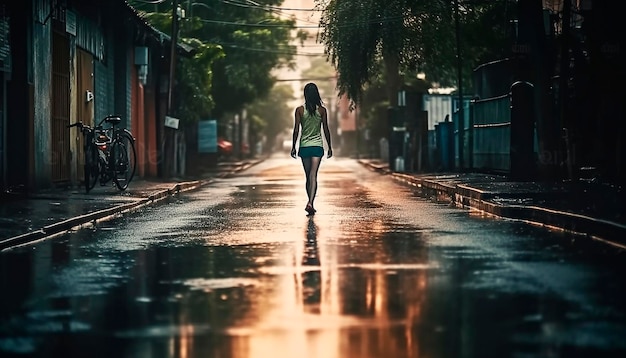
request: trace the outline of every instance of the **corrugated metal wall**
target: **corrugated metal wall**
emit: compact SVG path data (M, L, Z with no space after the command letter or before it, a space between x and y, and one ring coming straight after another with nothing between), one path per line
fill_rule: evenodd
M114 35L117 29L111 29L106 32L105 50L105 58L101 61L96 61L95 70L95 117L99 120L108 115L113 114L122 115L122 124L120 125L130 129L131 120L131 88L130 61L129 54L132 48L128 41Z
M466 169L471 167L470 162L471 151L470 142L470 122L471 110L470 108L471 104L469 99L463 100L463 118L460 117L458 106L459 101L457 100L453 101L453 112L452 117L454 136L455 164L456 168L464 168ZM461 159L461 153L459 149L459 139L461 135L464 143L462 148L463 156ZM459 120L462 123L461 130L459 130Z
M10 32L9 24L9 20L5 15L5 6L3 3L0 7L0 189L4 189L6 182L6 169L7 165L6 160L6 152L7 148L6 137L6 130L5 126L6 118L6 110L5 106L6 102L6 87L5 77L3 72L10 72L11 66L11 58L9 32Z
M432 94L434 95L428 94L423 96L423 109L428 112L428 131L434 131L435 125L445 120L446 116L451 116L452 112L452 95Z
M5 16L5 5L0 5L0 71L5 72L10 72L11 68L11 56L9 34L10 33L9 18Z
M50 121L51 121L51 147L50 152L51 164L51 180L54 182L65 182L70 180L70 143L69 132L67 129L70 119L70 59L69 42L65 33L54 31L52 45L53 54L52 65L52 109Z
M76 21L76 46L77 46L91 53L97 60L103 60L105 56L104 36L100 28L93 22L91 20L77 14Z
M480 170L506 172L509 172L510 168L511 117L510 102L510 95L503 95L503 96L491 98L483 100L477 100L473 105L474 124L473 125L473 144L472 153L463 153L466 155L473 155L473 167Z
M125 37L126 41L115 41L115 49L116 53L115 60L115 77L116 81L115 86L115 113L122 115L122 121L121 125L132 131L131 124L132 83L131 80L131 61L130 54L134 52L134 48L131 42L127 40L129 37Z
M114 114L114 84L115 78L114 73L113 62L110 58L114 52L108 50L105 61L95 61L95 83L94 104L95 122L97 123L107 115Z
M33 19L36 23L41 24L45 24L49 18L52 14L51 0L33 0Z
M52 80L50 68L52 61L51 36L51 21L47 18L50 13L49 0L33 0L33 10L32 47L32 59L28 73L32 75L34 116L33 121L33 151L34 155L33 182L36 187L49 187L51 176L51 128L50 124L51 106L51 98L50 85Z

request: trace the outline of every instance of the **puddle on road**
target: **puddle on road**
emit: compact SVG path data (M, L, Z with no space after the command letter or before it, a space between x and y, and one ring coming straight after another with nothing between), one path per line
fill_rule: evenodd
M166 338L186 336L194 336L205 335L211 331L211 326L206 324L195 324L191 325L156 325L137 329L121 330L115 333L115 336L121 338Z
M240 278L196 278L194 279L190 279L175 281L171 282L174 284L181 284L188 287L192 290L200 290L205 292L209 292L220 289L225 289L238 287L253 286L257 285L258 281L252 279Z
M373 263L371 264L343 264L333 265L334 269L340 270L357 269L367 271L383 271L389 274L399 271L414 270L425 270L437 268L438 266L432 263L426 264L391 264ZM301 273L323 270L323 266L311 266L307 265L305 266L274 266L262 268L258 272L274 275Z

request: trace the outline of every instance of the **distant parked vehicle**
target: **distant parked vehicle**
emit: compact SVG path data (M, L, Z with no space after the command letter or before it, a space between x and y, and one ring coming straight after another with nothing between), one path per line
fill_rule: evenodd
M230 142L221 137L219 137L217 141L218 151L218 155L221 157L230 157L233 153L233 144Z

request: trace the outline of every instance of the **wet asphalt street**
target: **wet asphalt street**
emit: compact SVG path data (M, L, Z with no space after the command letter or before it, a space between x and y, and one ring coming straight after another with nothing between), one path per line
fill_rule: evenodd
M219 179L210 185L99 226L0 254L1 283L0 357L292 357L297 358L446 357L626 357L626 253L595 243L519 223L489 218L423 199L391 178L369 171L354 160L340 158L322 161L315 216L306 217L303 173L299 162L281 155L269 159L232 178Z

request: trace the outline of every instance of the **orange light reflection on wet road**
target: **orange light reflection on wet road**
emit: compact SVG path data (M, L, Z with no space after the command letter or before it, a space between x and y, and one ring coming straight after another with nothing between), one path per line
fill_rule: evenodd
M239 352L242 357L322 357L326 358L365 357L376 357L385 352L388 356L417 357L418 342L414 338L414 327L418 322L423 293L426 288L425 270L418 265L390 265L386 263L386 254L381 247L374 260L362 265L344 264L340 259L350 247L339 246L331 240L343 233L332 231L333 225L322 215L307 218L303 226L302 240L297 240L290 249L283 252L281 261L290 268L289 274L280 275L273 297L262 298L264 304L259 306L259 322L246 329L232 329L230 333L246 339L236 339L232 352ZM362 271L364 281L355 288L362 297L355 297L355 292L346 292L346 287L352 287L350 272ZM398 293L405 296L401 298L403 317L391 314L391 295ZM384 233L387 229L381 221L373 221L365 230L370 233ZM391 279L396 279L399 271L409 272L400 276L405 282L396 282L392 293L390 289Z

